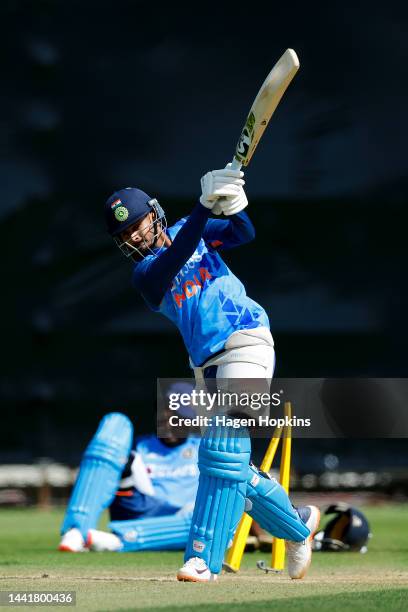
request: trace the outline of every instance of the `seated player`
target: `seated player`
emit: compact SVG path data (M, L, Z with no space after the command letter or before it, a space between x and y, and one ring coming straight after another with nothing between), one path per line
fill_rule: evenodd
M103 418L95 435L85 451L61 530L63 536L59 547L61 551L80 552L91 550L127 551L146 550L182 549L186 546L198 483L198 469L197 462L199 439L191 436L185 439L177 439L169 432L166 438L159 439L152 434L138 438L134 450L130 451L133 435L133 428L128 418L121 413L110 413ZM101 512L108 506L111 520L109 527L113 533L104 532L96 529ZM184 406L185 416L192 416L190 406Z

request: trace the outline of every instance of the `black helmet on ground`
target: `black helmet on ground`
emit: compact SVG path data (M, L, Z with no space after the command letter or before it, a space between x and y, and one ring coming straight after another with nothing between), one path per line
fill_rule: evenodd
M344 551L367 552L367 543L371 535L369 524L367 519L361 511L343 502L330 505L323 514L327 515L336 514L327 524L324 528L316 533L313 540L313 551L330 551L335 552Z

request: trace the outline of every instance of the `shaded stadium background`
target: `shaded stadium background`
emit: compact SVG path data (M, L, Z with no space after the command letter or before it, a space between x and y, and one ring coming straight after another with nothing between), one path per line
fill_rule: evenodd
M98 419L109 410L122 410L134 419L137 432L154 429L155 378L190 375L181 339L168 321L150 313L130 285L130 267L106 234L102 212L105 199L115 189L129 185L138 186L159 199L171 223L188 213L199 195L199 176L229 161L247 111L268 70L289 45L298 51L302 68L278 110L246 174L249 211L258 232L254 244L227 254L226 260L247 285L249 294L266 307L277 347L277 376L406 376L407 310L406 268L407 120L407 10L402 3L295 3L270 7L254 2L241 12L229 4L206 4L199 7L135 2L25 2L16 0L0 4L3 33L1 43L2 92L0 209L2 277L2 344L0 462L28 462L44 457L75 464ZM299 468L319 470L324 456L335 451L345 465L361 466L368 461L406 466L406 442L355 443L316 442L294 448Z

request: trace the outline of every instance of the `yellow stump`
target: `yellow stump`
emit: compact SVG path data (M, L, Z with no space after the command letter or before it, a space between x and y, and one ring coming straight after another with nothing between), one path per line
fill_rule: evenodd
M283 436L280 472L280 483L287 493L289 493L290 470L291 460L291 426L285 426ZM284 569L285 561L285 544L283 539L274 538L272 549L272 555L271 568L277 571L281 571ZM285 417L291 418L291 402L285 402L284 411Z
M230 571L235 572L239 571L247 540L253 520L248 514L244 513L236 530L232 546L228 551L224 565L224 568ZM282 431L282 427L277 427L275 430L267 449L260 467L261 470L267 472L270 470L272 463L278 447Z

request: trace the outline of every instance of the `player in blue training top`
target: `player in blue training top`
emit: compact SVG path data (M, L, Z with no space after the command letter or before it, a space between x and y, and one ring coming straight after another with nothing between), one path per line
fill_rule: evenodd
M244 286L223 261L220 252L254 240L255 230L244 209L248 203L243 187L243 171L232 170L229 163L226 168L206 173L201 180L202 195L190 214L167 229L164 212L157 201L139 189L129 187L116 192L105 203L107 229L125 256L134 262L133 283L150 308L172 320L181 333L197 380L212 376L218 379L271 379L274 370L275 354L268 318L263 308L247 296ZM221 569L225 551L245 508L262 527L287 542L289 576L302 579L311 561L310 536L317 530L320 512L313 505L295 509L280 484L260 472L250 462L250 441L243 431L223 427L206 431L200 444L199 457L200 479L184 563L177 575L178 580L204 582L216 579ZM210 217L212 212L227 217L221 220Z

